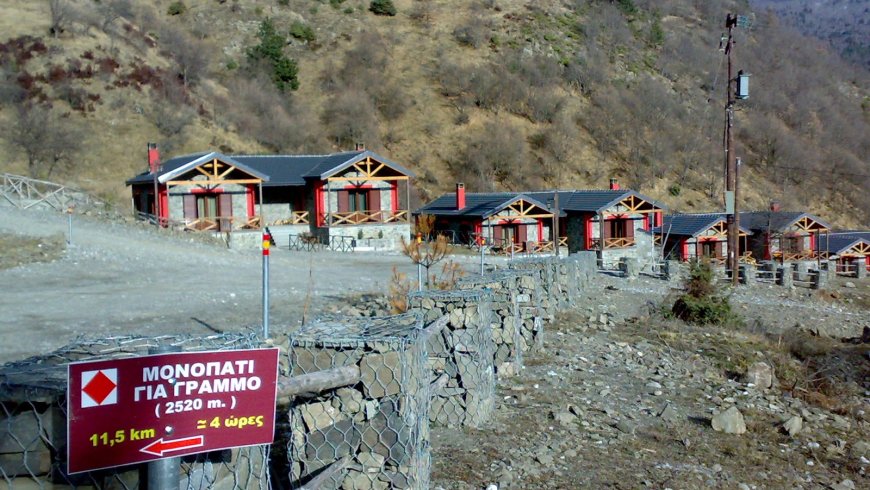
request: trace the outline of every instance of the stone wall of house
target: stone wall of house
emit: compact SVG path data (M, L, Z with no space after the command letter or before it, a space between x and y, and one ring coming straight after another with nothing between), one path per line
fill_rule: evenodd
M174 186L169 188L168 195L169 217L170 220L182 222L185 221L184 212L184 196L192 194L191 191L196 186ZM232 216L242 220L247 219L247 187L237 184L228 184L220 187L223 190L223 194L228 194L232 195Z

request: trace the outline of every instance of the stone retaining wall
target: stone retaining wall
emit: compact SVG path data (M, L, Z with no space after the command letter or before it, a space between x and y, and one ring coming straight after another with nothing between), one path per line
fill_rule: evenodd
M516 284L516 276L512 274L489 275L468 277L461 279L457 285L458 290L467 290L488 291L491 296L492 311L491 322L491 330L493 342L493 352L495 373L500 377L509 377L518 374L523 365L523 351L521 347L521 333L522 329Z
M293 376L354 364L360 368L360 383L292 400L289 411L290 437L288 448L291 482L302 483L322 469L346 457L351 458L348 466L322 488L363 489L381 488L428 489L430 469L429 424L429 382L427 340L422 334L422 317L416 313L391 317L373 318L350 318L317 322L304 326L290 337L290 364Z
M492 305L489 291L424 291L411 293L409 297L409 311L421 313L425 323L430 323L445 315L449 318L447 327L429 340L428 349L431 380L438 386L433 393L429 413L429 420L437 425L479 427L490 418L494 405L495 381L493 340L491 327Z

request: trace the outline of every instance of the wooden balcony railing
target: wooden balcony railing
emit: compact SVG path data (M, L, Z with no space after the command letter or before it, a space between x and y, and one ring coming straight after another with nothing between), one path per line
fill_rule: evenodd
M408 222L408 210L402 210L395 211L385 210L371 210L369 211L337 212L324 215L324 221L327 226L353 225L383 223L404 223Z
M794 252L792 251L787 251L783 252L781 251L773 252L772 257L777 260L790 261L809 260L813 260L817 258L816 252L811 250L805 250L803 251Z
M527 249L528 253L535 254L539 253L554 252L554 247L552 241L528 241L527 244Z
M292 211L290 217L278 220L273 223L279 225L288 225L305 224L309 224L309 211Z
M187 231L191 231L202 232L206 231L215 232L225 232L229 231L259 229L263 226L261 216L243 217L228 216L226 217L214 217L186 218L180 221L166 218L158 218L151 214L141 212L137 212L136 217L141 220L163 227Z
M606 238L604 241L605 246L603 247L606 249L629 248L635 245L635 239L632 237L623 237L619 238ZM592 238L592 249L600 249L600 239L596 238Z

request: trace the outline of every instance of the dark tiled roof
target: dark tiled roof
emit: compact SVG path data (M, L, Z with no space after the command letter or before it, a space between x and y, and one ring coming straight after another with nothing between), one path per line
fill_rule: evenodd
M863 242L870 246L870 232L859 232L855 233L845 233L821 234L817 243L817 251L827 251L833 254L840 254L846 251L858 243Z
M466 193L466 206L460 210L456 210L456 193L451 193L443 195L415 211L414 214L429 214L439 216L468 216L485 218L496 213L517 200L524 199L544 209L548 209L545 203L540 202L536 199L525 194L513 193Z
M561 211L597 212L605 210L629 196L633 195L661 209L667 209L664 205L648 197L629 189L608 190L585 190L551 191L531 192L526 194L544 202L550 202L557 192L559 196L559 206Z
M521 193L466 193L466 207L461 210L456 210L456 193L445 194L415 211L414 214L428 214L446 216L479 216L484 217L493 214L506 202L512 202L521 197L534 203L545 209L549 209L554 197L558 192L560 215L565 216L567 211L582 211L595 212L604 210L617 203L629 196L633 195L660 208L665 208L652 199L630 190L572 190L568 191L540 191Z
M722 221L726 221L727 217L724 213L698 213L696 214L684 214L666 215L661 226L653 228L652 233L674 236L682 236L695 237ZM743 233L751 234L751 230L741 224L740 229Z
M740 212L740 224L754 231L766 231L769 227L771 231L778 232L784 231L791 225L802 218L807 217L815 221L827 229L831 227L819 218L811 214L805 212L791 211L757 211L753 212Z
M264 186L300 186L305 184L306 179L324 179L368 157L385 164L403 175L415 176L410 170L370 151L353 151L322 155L239 155L226 157L251 168L269 177L268 182L264 182ZM209 153L197 153L195 154L175 157L163 163L163 169L158 176L168 173ZM147 171L129 180L127 184L147 183L152 181L153 177Z

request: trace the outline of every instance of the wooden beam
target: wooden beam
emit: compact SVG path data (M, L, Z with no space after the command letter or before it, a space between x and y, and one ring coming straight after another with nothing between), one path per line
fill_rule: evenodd
M320 490L328 481L337 476L348 466L351 460L349 456L344 456L321 471L304 485L299 490Z
M232 184L258 184L262 182L262 179L221 179L217 180L207 180L203 181L187 180L175 180L166 182L166 185L209 185Z
M407 180L410 178L407 176L396 176L394 177L331 177L327 177L327 182L337 181L341 182L342 181L348 182L347 181L355 182L360 181L398 181Z
M277 393L279 398L287 398L306 393L316 393L358 383L360 379L360 371L358 366L354 365L320 371L298 376L286 378L279 378L278 382Z

